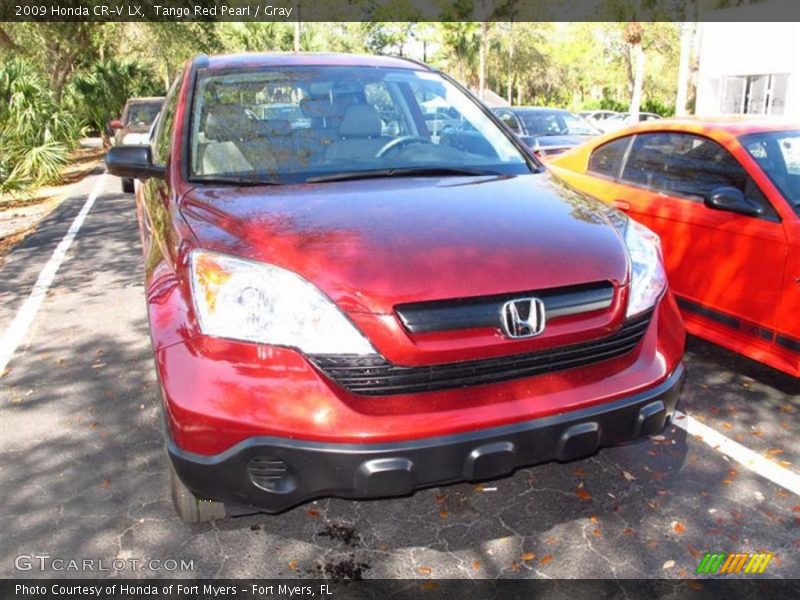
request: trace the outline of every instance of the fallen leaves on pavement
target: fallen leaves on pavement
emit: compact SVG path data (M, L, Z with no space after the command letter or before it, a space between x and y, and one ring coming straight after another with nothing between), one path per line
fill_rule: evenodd
M584 501L591 500L591 495L585 490L583 482L581 482L578 487L576 493L579 498Z

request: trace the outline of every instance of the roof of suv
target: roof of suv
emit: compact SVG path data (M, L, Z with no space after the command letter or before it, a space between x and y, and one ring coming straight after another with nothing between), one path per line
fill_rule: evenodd
M225 55L220 55L209 57L202 55L194 60L208 60L207 67L211 69L221 69L243 67L262 67L308 65L331 66L353 66L395 68L414 70L431 70L426 65L413 60L399 57L337 53L301 53L288 52L284 53L249 53Z

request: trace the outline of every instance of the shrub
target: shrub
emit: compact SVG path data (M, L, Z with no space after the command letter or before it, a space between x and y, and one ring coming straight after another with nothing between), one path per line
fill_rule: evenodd
M652 98L648 98L641 104L641 112L648 112L657 114L663 117L668 117L674 115L674 108L665 104L657 99Z
M76 146L81 133L81 123L72 113L56 105L50 95L47 82L29 62L16 58L0 65L0 192L12 192L21 191L33 185L55 180L68 157L68 152Z
M602 99L593 99L583 103L581 110L611 110L619 112L626 112L628 109L627 105L612 98L605 95Z

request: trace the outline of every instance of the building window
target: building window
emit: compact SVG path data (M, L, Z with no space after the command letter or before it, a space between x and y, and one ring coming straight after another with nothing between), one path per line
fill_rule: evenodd
M724 78L720 98L720 109L723 114L749 114L782 115L784 111L788 79L788 74L764 74L766 75L732 76Z

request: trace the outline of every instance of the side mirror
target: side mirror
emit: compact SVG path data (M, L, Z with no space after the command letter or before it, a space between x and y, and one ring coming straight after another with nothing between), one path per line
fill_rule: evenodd
M106 155L105 160L108 172L119 177L145 180L152 177L161 178L165 177L166 169L162 166L154 165L152 160L150 147L146 145L120 145L110 148Z
M727 211L748 216L759 216L765 212L763 208L748 200L740 190L736 188L728 186L723 186L714 189L704 197L704 204L708 207L717 210Z
M109 128L113 130L117 130L122 128L124 126L123 125L120 119L114 119L109 122Z

